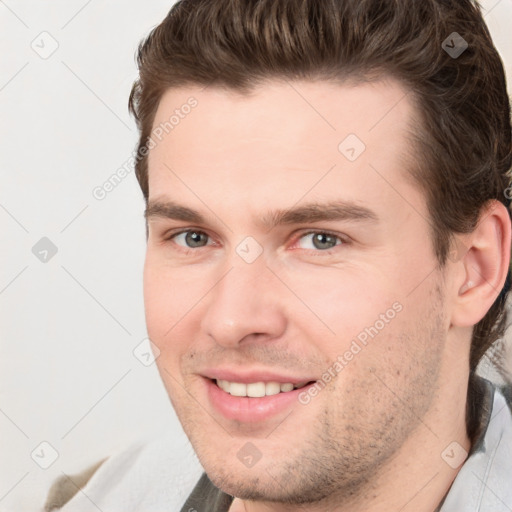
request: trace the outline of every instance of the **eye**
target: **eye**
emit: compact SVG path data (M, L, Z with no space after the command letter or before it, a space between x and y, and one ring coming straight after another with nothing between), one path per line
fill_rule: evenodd
M303 249L315 249L323 251L331 249L336 246L340 245L345 242L338 236L327 232L320 232L310 232L303 235L298 239L298 246Z
M208 245L208 241L209 237L206 233L196 230L190 230L184 231L175 234L170 237L177 245L187 248L199 248Z
M300 236L296 244L300 249L313 250L327 252L337 246L346 243L341 237L332 233L323 231L315 231L306 233ZM173 234L166 239L171 240L177 245L185 249L194 249L203 247L213 244L209 243L210 236L203 231L191 229L193 230L186 230Z

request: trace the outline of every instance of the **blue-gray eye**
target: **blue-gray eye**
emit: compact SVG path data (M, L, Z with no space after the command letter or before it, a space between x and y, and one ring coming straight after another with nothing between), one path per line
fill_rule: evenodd
M336 246L341 244L341 239L334 235L328 233L318 232L311 232L313 233L308 233L300 237L299 241L299 246L304 249L316 249L323 250L330 249ZM307 246L300 243L301 240L308 240Z
M208 243L208 235L204 233L199 231L195 231L194 230L181 232L171 238L179 245L186 246L184 247L194 248L206 246Z

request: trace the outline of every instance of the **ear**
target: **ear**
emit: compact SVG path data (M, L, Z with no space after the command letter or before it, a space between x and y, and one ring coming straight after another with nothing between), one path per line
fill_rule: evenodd
M464 254L456 264L462 266L456 274L455 285L456 296L453 305L451 321L452 325L463 327L474 326L483 318L494 302L503 288L510 264L511 240L511 221L507 208L497 200L492 200L482 209L477 226L472 233L467 234L458 239L459 252ZM463 252L459 250L462 243L465 247Z

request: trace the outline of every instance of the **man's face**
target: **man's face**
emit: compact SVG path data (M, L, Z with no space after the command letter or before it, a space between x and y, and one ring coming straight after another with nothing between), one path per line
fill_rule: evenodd
M436 267L424 194L408 180L407 158L413 151L407 135L414 123L414 109L404 89L392 81L358 85L344 85L315 82L266 83L248 97L212 87L168 90L160 102L153 128L165 123L192 95L198 102L149 153L149 232L144 277L146 315L149 337L161 352L156 363L179 419L210 479L225 491L242 498L273 501L312 502L337 492L357 493L369 478L373 482L390 457L400 451L432 410L449 326L442 276ZM273 383L308 384L304 388L262 397L232 396L277 391ZM236 383L227 392L216 385L215 378ZM152 207L170 202L183 208Z

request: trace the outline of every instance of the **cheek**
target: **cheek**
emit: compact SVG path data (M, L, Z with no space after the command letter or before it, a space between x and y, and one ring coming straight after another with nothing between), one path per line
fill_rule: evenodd
M379 275L367 269L361 268L355 269L320 269L307 272L297 269L294 275L287 275L286 282L293 283L290 287L303 304L298 303L296 298L290 297L289 302L294 301L293 315L296 321L303 323L303 327L309 332L313 329L322 329L328 337L343 340L349 344L351 339L380 319L380 315L388 313L388 317L394 317L393 303L400 302L401 293L398 287L392 288L388 279L379 279Z
M171 339L173 346L185 335L179 334L185 332L194 326L198 325L195 319L195 312L198 308L201 299L209 289L209 281L204 276L188 269L170 267L158 258L148 253L146 257L144 269L144 298L146 322L149 337L161 350L165 349Z

